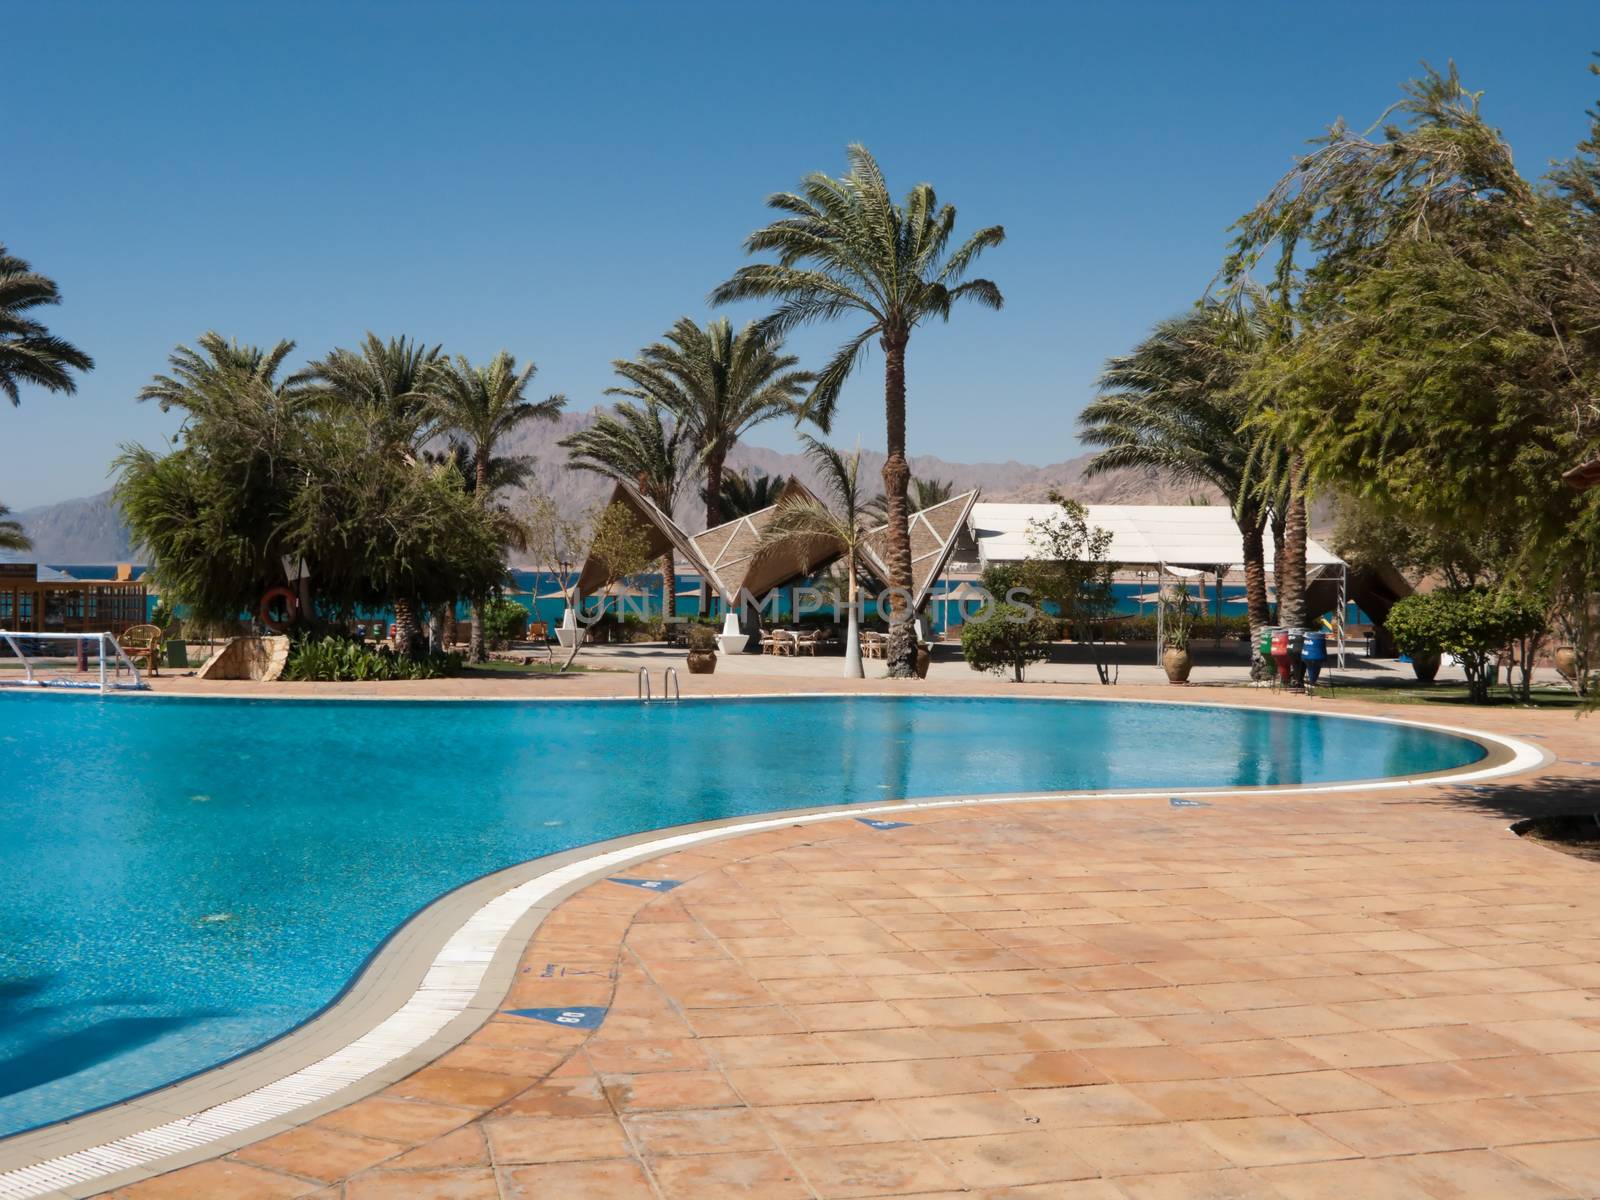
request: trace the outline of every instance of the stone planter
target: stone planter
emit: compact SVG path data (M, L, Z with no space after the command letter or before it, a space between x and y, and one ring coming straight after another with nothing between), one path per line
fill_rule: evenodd
M1171 684L1182 684L1187 682L1192 668L1192 660L1189 649L1169 646L1164 651L1162 660L1163 668Z
M688 652L687 659L687 669L690 674L701 675L714 673L716 667L717 655L715 651L707 649L693 649Z
M1440 668L1442 659L1438 651L1428 653L1413 653L1409 655L1412 661L1413 670L1417 679L1425 684L1433 682Z
M1560 676L1570 682L1575 679L1577 672L1577 654L1575 648L1571 646L1560 646L1554 651L1553 665Z

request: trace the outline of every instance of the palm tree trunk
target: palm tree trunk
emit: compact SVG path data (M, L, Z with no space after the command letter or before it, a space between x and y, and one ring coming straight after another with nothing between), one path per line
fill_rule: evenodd
M1306 574L1307 513L1304 491L1304 457L1296 453L1290 463L1288 510L1285 517L1283 541L1283 557L1274 564L1278 587L1279 623L1291 629L1304 629L1307 617L1305 600ZM1303 662L1295 655L1293 681L1298 688L1303 678Z
M482 617L482 600L474 599L471 603L469 653L469 661L476 663L484 663L488 661Z
M1236 520L1241 533L1251 657L1251 679L1260 681L1270 678L1272 671L1270 659L1259 652L1261 630L1272 622L1266 587L1264 532L1264 516L1259 506L1252 504L1241 511Z
M489 484L490 448L485 441L477 446L474 456L474 496L480 506L487 509L490 503ZM475 597L471 603L471 621L469 647L469 661L476 663L487 663L488 657L485 642L482 615L483 600Z
M891 587L905 592L889 613L891 628L886 651L888 677L910 678L915 676L916 644L914 632L908 636L906 630L914 618L908 599L912 585L912 564L907 507L907 487L910 475L905 446L906 404L905 355L909 335L904 332L885 334L879 342L885 354L885 401L887 456L882 472L887 507L886 558Z
M663 626L675 618L675 558L670 546L661 557L662 582L662 616Z
M708 455L705 465L705 511L707 528L713 528L723 523L723 516L721 490L725 468L725 452L717 448Z
M419 631L414 600L408 597L400 597L393 600L394 616L394 624L392 632L392 640L396 653L402 657L409 658L414 655L415 643L419 635Z
M718 449L708 455L705 466L705 507L706 529L713 528L723 523L723 514L721 490L725 467L725 454ZM697 601L697 615L704 616L710 611L711 593L710 582L702 578Z
M845 645L843 675L847 678L865 678L861 652L859 622L859 593L855 570L855 556L852 550L847 557L849 585L846 646Z

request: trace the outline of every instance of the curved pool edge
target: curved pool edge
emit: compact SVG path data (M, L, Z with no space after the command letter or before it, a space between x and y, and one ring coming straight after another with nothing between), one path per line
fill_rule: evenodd
M1424 774L1312 784L1173 789L1110 789L945 796L773 811L651 830L581 846L494 872L450 891L413 914L371 957L353 981L322 1011L265 1045L185 1079L103 1108L0 1140L0 1200L91 1195L225 1153L363 1098L405 1077L455 1046L493 1014L510 987L520 955L544 919L566 898L624 867L698 845L791 826L936 809L1099 799L1323 794L1472 784L1533 770L1555 759L1546 749L1507 735L1383 714L1287 712L1393 724L1465 738L1485 748L1485 757L1460 767ZM1256 709L1212 700L1164 700L1106 697L1093 702ZM702 701L803 697L839 698L840 693L763 693L694 697ZM891 692L857 692L850 695L900 696ZM1031 698L1068 702L1091 697Z

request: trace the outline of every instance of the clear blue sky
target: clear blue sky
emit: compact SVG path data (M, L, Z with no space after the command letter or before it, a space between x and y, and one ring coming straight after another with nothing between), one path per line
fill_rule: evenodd
M1074 422L1102 361L1202 292L1221 258L1228 224L1270 185L1305 141L1338 115L1364 126L1382 111L1421 59L1457 61L1530 172L1572 148L1599 89L1585 68L1600 29L1593 3L1047 3L693 2L478 5L10 3L0 126L0 241L59 281L66 300L47 321L99 361L73 398L27 392L22 410L0 411L0 497L15 509L100 490L120 441L161 442L175 422L132 398L173 347L209 328L259 343L289 336L310 356L373 331L416 335L476 358L505 347L540 364L539 386L586 408L600 401L612 358L631 355L683 313L706 317L706 292L743 261L741 238L764 219L763 199L813 169L842 170L845 143L861 139L880 157L897 192L925 178L959 208L962 228L1003 222L1009 240L982 263L1008 297L1002 314L973 309L915 336L910 356L911 450L957 459L1050 462L1075 454ZM882 446L880 359L847 388L836 436ZM792 346L814 362L849 332L845 326L797 336ZM769 425L756 440L792 449L790 430Z

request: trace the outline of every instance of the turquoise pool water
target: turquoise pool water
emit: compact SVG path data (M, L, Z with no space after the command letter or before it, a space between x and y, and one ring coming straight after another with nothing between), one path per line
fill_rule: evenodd
M328 1004L397 925L441 894L487 872L554 851L640 830L767 810L923 796L1098 788L1163 788L1327 782L1455 768L1482 758L1482 746L1461 738L1401 726L1239 709L1073 701L843 697L665 703L498 703L286 702L0 694L0 1136L88 1111L214 1065L291 1029Z

